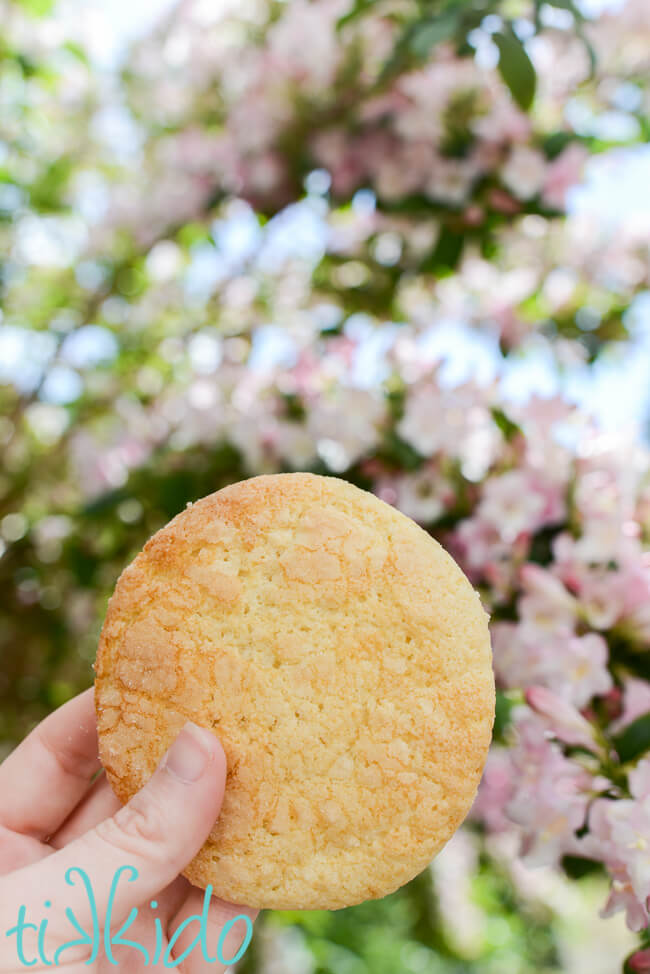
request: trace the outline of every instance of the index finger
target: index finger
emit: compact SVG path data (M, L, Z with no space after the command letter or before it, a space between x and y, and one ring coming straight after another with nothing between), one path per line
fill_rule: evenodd
M55 832L77 805L90 787L93 775L100 769L94 700L94 690L91 688L65 704L40 723L0 766L0 825L16 832L43 840Z

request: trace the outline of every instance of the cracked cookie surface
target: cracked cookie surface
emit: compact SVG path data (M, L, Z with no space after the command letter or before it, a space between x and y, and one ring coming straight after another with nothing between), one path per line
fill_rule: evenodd
M299 473L256 477L230 486L189 506L155 535L122 574L109 604L96 660L96 700L101 757L110 783L123 802L143 786L186 719L211 729L221 741L229 764L223 811L202 849L184 873L190 881L229 901L254 907L288 909L335 909L391 893L420 872L453 834L473 801L488 750L494 713L494 689L487 615L468 580L445 550L415 523L379 499L339 479Z

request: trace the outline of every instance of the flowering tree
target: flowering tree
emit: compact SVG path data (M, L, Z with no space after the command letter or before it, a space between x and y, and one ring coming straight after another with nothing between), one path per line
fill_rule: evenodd
M533 326L581 342L581 351L594 358L604 342L626 335L622 315L637 289L647 286L647 226L631 224L613 241L602 228L579 222L567 227L552 220L564 212L568 190L578 179L586 156L609 146L605 112L618 144L644 138L647 105L643 82L650 29L642 4L628 4L624 11L587 25L575 6L448 3L442 14L426 2L397 10L389 4L367 3L351 8L344 2L239 5L218 15L199 4L185 4L163 31L142 44L129 64L129 92L137 113L162 131L147 142L142 184L157 185L159 206L131 181L116 192L115 223L133 225L145 243L177 222L196 217L225 193L235 193L266 213L274 213L324 177L333 211L327 251L317 269L315 283L351 310L425 321L449 307L458 313L459 294L471 295L462 308L463 318L495 329L505 350L519 344ZM348 204L357 190L374 191L377 207L372 213ZM467 260L451 286L445 278L466 255ZM547 276L560 265L571 272L562 279ZM319 38L317 51L303 43L304 36ZM247 38L246 57L241 57L241 37Z
M269 4L251 0L215 15L212 4L183 2L165 25L135 48L121 79L98 77L78 44L64 41L51 19L33 20L17 5L4 3L7 27L1 85L5 97L0 232L8 257L3 278L2 475L0 482L2 617L1 734L10 743L40 714L87 682L106 599L119 572L146 537L191 500L249 474L303 468L348 478L414 517L452 552L478 589L490 614L498 694L495 740L470 826L451 854L487 883L477 850L508 873L498 881L521 890L521 862L553 863L569 876L600 869L612 879L606 913L624 909L630 928L647 936L650 889L650 488L648 452L636 442L603 434L588 417L559 398L518 405L503 399L498 382L448 385L426 339L438 320L451 318L493 333L504 356L540 334L559 360L594 359L613 339L626 339L630 305L648 285L648 228L640 219L615 235L581 217L564 217L567 194L588 156L647 134L648 7L632 0L616 15L588 21L573 4L350 4L331 0ZM423 918L412 940L465 964L469 957ZM531 970L552 966L547 948L518 945ZM276 941L296 935L295 916L272 920ZM302 919L303 938L336 937ZM627 967L647 970L643 942ZM439 909L444 909L444 860L437 881ZM369 971L384 969L357 944ZM120 122L120 139L107 140L106 126ZM336 950L322 966L337 969Z

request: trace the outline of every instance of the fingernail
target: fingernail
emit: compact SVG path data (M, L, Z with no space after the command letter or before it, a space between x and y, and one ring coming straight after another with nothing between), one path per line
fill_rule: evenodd
M206 747L207 742L203 738L207 732L192 722L187 722L183 729L167 753L164 763L165 769L179 779L186 783L196 782L201 777L212 760L214 752Z

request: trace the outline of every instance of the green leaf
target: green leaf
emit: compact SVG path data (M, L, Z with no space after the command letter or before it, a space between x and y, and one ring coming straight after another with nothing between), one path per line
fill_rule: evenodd
M387 432L383 443L378 452L378 456L387 463L391 465L408 471L418 469L422 464L423 459L419 453L405 441L401 439L398 434L391 430Z
M447 226L443 226L438 237L436 244L431 254L422 265L422 270L429 271L452 271L458 264L462 254L464 243L464 236L453 231Z
M41 211L55 211L63 207L66 187L73 170L73 163L69 157L62 156L50 163L44 171L39 174L35 182L29 186L30 199L32 208Z
M620 761L624 763L632 760L650 750L650 712L638 718L629 725L618 735L613 740L613 745L618 754Z
M54 5L54 0L18 0L19 5L29 13L34 16L38 17L42 17L50 13Z
M511 721L511 714L513 709L521 700L521 693L514 694L505 692L497 689L496 693L495 712L495 716L493 728L493 740L503 740L505 732Z
M506 441L510 442L516 435L523 434L521 427L507 416L505 412L498 407L492 407L491 413L495 423L503 435Z
M452 10L439 17L423 21L414 25L409 42L410 48L413 54L420 58L426 58L435 46L454 37L458 28L458 13Z
M287 420L300 423L304 421L307 415L305 407L300 397L294 393L285 393L283 397L285 405Z
M342 29L345 25L353 21L367 12L375 5L376 0L358 0L350 10L337 21L336 28L338 30Z
M575 138L574 134L566 131L558 130L545 137L543 143L543 150L549 160L556 158Z
M572 879L579 879L585 876L597 873L604 873L604 867L602 862L583 857L570 855L566 855L561 859L561 864L566 874Z
M546 525L533 534L528 555L528 560L545 567L553 561L553 542L558 534L564 529L565 525L562 523L556 524Z
M584 25L578 20L575 26L575 33L584 45L589 61L589 74L586 80L590 80L594 77L597 65L597 54L595 49L584 29Z
M208 228L204 225L198 222L188 222L181 227L177 234L177 239L180 245L185 248L189 248L193 245L206 242L210 240L210 233Z
M536 85L536 74L532 63L522 43L510 27L502 32L493 33L492 38L499 51L499 70L515 101L525 111L529 109L534 97Z
M63 44L63 48L85 65L89 67L89 60L81 45L74 41L69 40Z
M623 312L613 311L602 321L596 332L597 336L602 341L622 341L629 338L629 332L621 316Z

